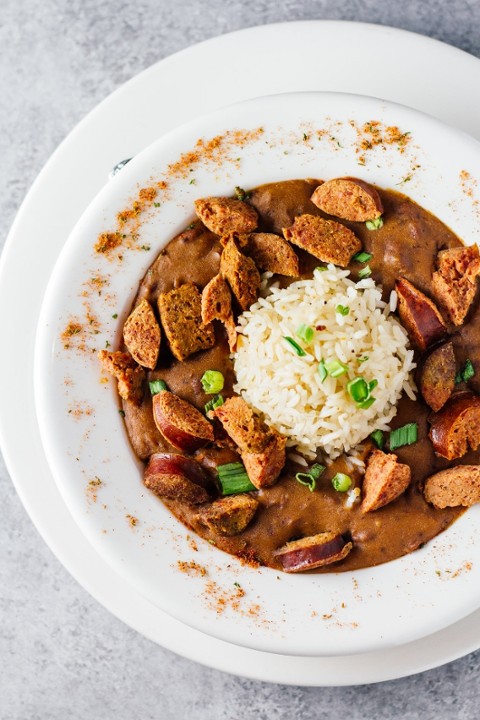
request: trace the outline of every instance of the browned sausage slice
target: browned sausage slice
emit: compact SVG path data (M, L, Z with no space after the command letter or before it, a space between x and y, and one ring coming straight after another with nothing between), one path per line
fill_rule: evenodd
M256 301L258 294L261 280L260 275L253 260L243 255L237 247L234 239L232 236L226 244L221 255L220 266L220 273L227 281L242 310L246 310Z
M158 495L174 500L178 500L194 504L200 504L208 501L210 497L211 480L201 466L194 460L181 455L169 453L157 453L152 455L144 471L144 485Z
M351 541L346 541L341 534L333 532L326 532L290 542L274 553L281 563L284 571L289 572L298 572L312 570L344 559L352 549L353 545Z
M472 450L476 450L480 444L480 397L470 392L463 392L454 396L445 404L441 410L432 417L431 424L430 437L436 453L449 460L461 457L467 452L469 445Z
M134 309L125 322L123 329L123 335L126 347L136 362L142 366L151 369L155 369L159 352L161 340L161 331L150 303L144 298Z
M382 202L376 189L363 181L351 178L341 178L330 180L318 186L311 197L311 201L320 209L328 214L350 221L362 222L378 218L383 212Z
M420 383L420 391L426 403L436 412L440 410L450 397L455 387L456 365L455 357L452 342L448 342L435 349L429 354L424 363L421 374Z
M431 476L425 481L424 494L426 500L437 508L442 509L447 507L470 506L476 503L480 502L480 465L465 465L451 468L441 471Z
M213 427L206 419L193 405L170 392L164 391L153 396L153 414L156 426L161 433L170 444L184 452L191 453L213 441L214 437Z
M286 445L286 438L271 430L270 432L271 438L267 445L262 452L253 453L247 452L242 452L241 456L250 481L255 487L260 488L271 486L278 478L285 463L286 457L285 447Z
M282 229L285 239L291 242L324 262L329 262L342 267L348 266L352 256L361 249L361 243L352 231L340 223L308 214L296 216L292 227Z
M247 203L236 199L221 197L207 197L209 198L199 199L194 202L197 216L207 228L216 234L221 236L233 232L246 233L256 230L258 223L258 216L256 210Z
M407 332L412 343L423 351L432 344L443 338L446 334L447 330L440 312L431 300L404 278L400 278L396 284L396 290L398 297L398 308L400 319Z
M259 505L258 501L252 496L248 494L240 494L221 498L206 506L200 508L197 517L203 523L211 530L226 536L232 536L243 532L252 520L256 512Z
M135 361L129 353L124 353L120 351L110 352L102 350L98 352L98 357L104 369L118 380L118 391L120 396L126 400L131 400L136 403L140 403L143 397L143 382L145 378L145 371Z
M202 321L206 324L216 320L225 321L232 315L231 298L231 294L228 285L222 276L219 274L212 278L203 290L201 306Z
M457 326L462 324L475 297L477 286L477 277L480 273L480 257L477 245L467 247L459 247L441 251L438 256L438 270L432 274L433 293L438 301L446 310L452 322Z
M286 240L272 233L251 233L248 237L248 252L254 261L257 267L265 271L292 277L298 277L300 273L298 257L293 249Z
M172 353L176 359L183 361L190 355L198 351L210 348L214 345L215 337L212 325L203 323L201 308L201 295L194 283L186 283L178 287L159 295L158 304L161 322Z
M361 507L362 512L374 511L386 505L400 496L407 488L411 479L411 472L408 465L399 463L396 455L384 453L379 450L373 450L368 459L363 482L363 494L364 498Z
M253 453L263 452L270 440L270 436L267 429L259 418L252 410L242 397L236 396L227 399L223 405L219 407L213 412L213 416L219 419L228 435L231 437L242 452Z

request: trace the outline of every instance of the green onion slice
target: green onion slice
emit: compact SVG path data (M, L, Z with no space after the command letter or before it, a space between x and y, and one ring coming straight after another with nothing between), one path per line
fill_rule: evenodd
M306 355L305 351L298 344L294 339L288 336L283 336L283 339L290 345L297 355L297 356L301 357Z
M414 422L400 427L390 432L389 440L390 450L415 443L418 438L418 424Z
M353 261L361 263L366 263L372 258L372 254L369 253L364 251L355 254L352 259Z
M380 450L383 449L385 443L385 439L383 431L379 430L376 430L369 435L372 440Z
M370 393L378 384L378 381L375 379L374 379L368 383L368 389Z
M328 373L323 360L321 360L318 366L318 373L319 373L322 384L327 377Z
M315 269L316 271L323 272L328 270L327 266L323 265L324 266L317 266Z
M361 269L358 273L358 278L361 279L369 278L372 273L371 269L369 265L366 265L365 267Z
M157 380L149 381L149 386L152 397L153 396L161 392L169 390L168 389L166 383L162 380L161 379Z
M369 396L369 386L365 380L361 377L357 377L347 383L347 392L356 403L361 403L366 400Z
M205 408L205 413L208 414L208 412L212 411L221 406L224 404L223 396L218 394L213 398L204 406Z
M222 489L222 495L229 495L247 492L257 489L250 481L244 466L242 463L228 463L217 467L218 478Z
M375 397L371 396L359 404L359 408L362 409L368 409L375 401Z
M224 379L223 375L220 371L212 370L207 370L203 375L201 379L203 390L206 394L216 394L220 392L224 386Z
M358 359L358 363L361 364L365 362L369 359L369 356L366 355Z
M320 464L316 463L306 472L300 472L295 475L296 481L303 485L307 486L312 493L316 489L316 481L321 475L325 471L326 467Z
M350 488L352 484L352 480L350 476L346 474L342 473L336 473L336 475L332 478L331 482L334 489L339 492L347 492Z
M344 306L340 304L336 306L336 312L342 315L343 316L345 316L349 314L350 309L348 306Z
M457 384L463 381L466 382L470 379L475 375L475 370L473 365L470 359L467 360L464 366L457 374L455 378L455 383Z
M373 220L369 220L365 223L368 230L377 230L381 228L383 226L384 222L382 216L379 216Z
M235 186L234 193L235 191L235 196L238 200L243 201L245 201L249 196L247 192L242 188L239 186Z
M296 335L302 340L308 344L312 342L315 334L315 330L312 327L302 323L296 331Z
M333 359L324 363L324 366L328 374L332 377L338 377L346 373L348 369L346 365L341 362L337 359Z

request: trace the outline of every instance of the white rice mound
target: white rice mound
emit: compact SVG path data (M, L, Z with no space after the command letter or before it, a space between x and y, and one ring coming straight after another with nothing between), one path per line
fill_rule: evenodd
M233 356L237 382L233 388L252 407L262 414L267 424L274 427L287 438L287 447L293 448L310 460L317 458L317 452L332 459L343 452L347 453L376 429L388 431L390 422L396 413L396 405L403 391L415 400L415 386L410 374L415 366L407 334L393 313L396 306L396 293L392 292L388 303L382 302L380 289L370 277L355 283L348 278L349 272L329 264L324 271L316 269L312 279L296 281L283 289L269 284L271 273L265 273L262 279L262 297L239 317L237 352ZM369 382L375 379L379 382L372 392L375 401L368 409L361 409L349 395L345 385L359 375ZM347 372L336 379L329 376L322 382L318 369L319 363L336 359L348 366ZM325 326L316 332L311 344L306 343L295 334L302 323L311 327ZM283 337L292 337L307 353L300 357ZM336 311L339 305L350 308L346 316Z

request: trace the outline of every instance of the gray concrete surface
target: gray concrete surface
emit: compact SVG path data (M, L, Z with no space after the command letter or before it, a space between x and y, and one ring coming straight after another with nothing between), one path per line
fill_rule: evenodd
M0 461L0 493L2 512L0 533L0 720L131 719L194 720L320 720L334 718L408 720L439 718L473 719L480 716L480 652L440 668L401 680L363 687L319 689L269 685L237 678L191 663L145 640L105 611L72 579L41 540L16 495L5 468ZM228 31L270 22L306 19L343 19L381 23L415 31L441 39L480 57L480 2L473 0L384 1L366 0L232 0L138 0L134 3L123 0L2 0L0 11L0 237L2 243L25 193L45 161L78 120L116 87L150 64L193 43Z

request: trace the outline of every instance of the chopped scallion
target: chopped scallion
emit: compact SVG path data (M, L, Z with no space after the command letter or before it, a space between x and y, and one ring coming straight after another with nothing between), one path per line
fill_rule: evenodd
M350 488L352 484L352 481L349 475L342 473L336 473L336 475L332 478L331 482L334 489L339 492L347 492Z
M369 278L372 273L371 269L369 265L366 265L365 267L361 269L358 273L358 278L361 279Z
M297 329L296 334L299 338L308 344L312 342L315 334L315 330L312 327L305 324L301 324Z
M318 366L318 373L319 373L322 384L327 377L328 373L323 360L321 360Z
M218 371L214 370L208 370L202 375L201 382L203 390L206 394L217 394L223 389L224 385L224 378L222 373Z
M370 393L378 384L378 381L375 379L374 379L368 383L368 389Z
M372 258L372 254L369 253L364 251L355 254L352 259L353 261L361 263L366 263Z
M332 377L338 377L346 373L348 369L346 365L341 362L337 359L333 359L324 363L324 366L328 374Z
M294 339L288 336L283 336L283 339L286 341L299 357L301 357L306 355L305 351L298 344Z
M347 392L356 403L361 403L366 400L369 396L369 387L367 383L362 377L357 377L347 383Z
M358 359L359 364L366 362L369 358L370 357L366 355Z
M384 222L382 216L379 216L373 220L369 220L365 223L368 230L377 230L381 228L383 226Z
M343 316L345 316L349 314L350 309L348 306L344 306L340 304L336 306L336 312L342 315Z
M224 404L223 396L218 394L213 398L206 404L205 405L205 413L208 414L208 412L212 411L221 406Z
M362 409L368 409L375 401L375 399L372 395L365 400L359 404L359 408Z
M385 439L383 431L379 430L376 430L370 434L370 437L376 445L380 450L383 449L385 443Z
M247 192L242 188L240 186L236 186L235 189L235 195L237 199L241 201L245 201L249 196Z
M152 397L153 396L161 392L167 391L168 389L166 383L162 380L158 379L160 380L154 380L149 382L149 386Z
M412 422L400 427L390 432L389 441L390 450L415 443L418 438L418 426L416 422Z
M323 265L324 266L317 266L315 269L316 271L323 272L328 270L327 266Z
M242 463L228 463L217 467L218 479L219 479L222 491L222 495L229 495L252 491L257 489L250 481L246 472L245 468Z
M325 466L319 464L315 464L306 472L300 472L295 475L295 479L301 484L307 486L312 493L316 489L316 481L325 470Z
M475 375L475 370L473 365L470 359L467 360L463 368L456 374L455 379L455 383L457 384L461 382L466 382L470 379Z

